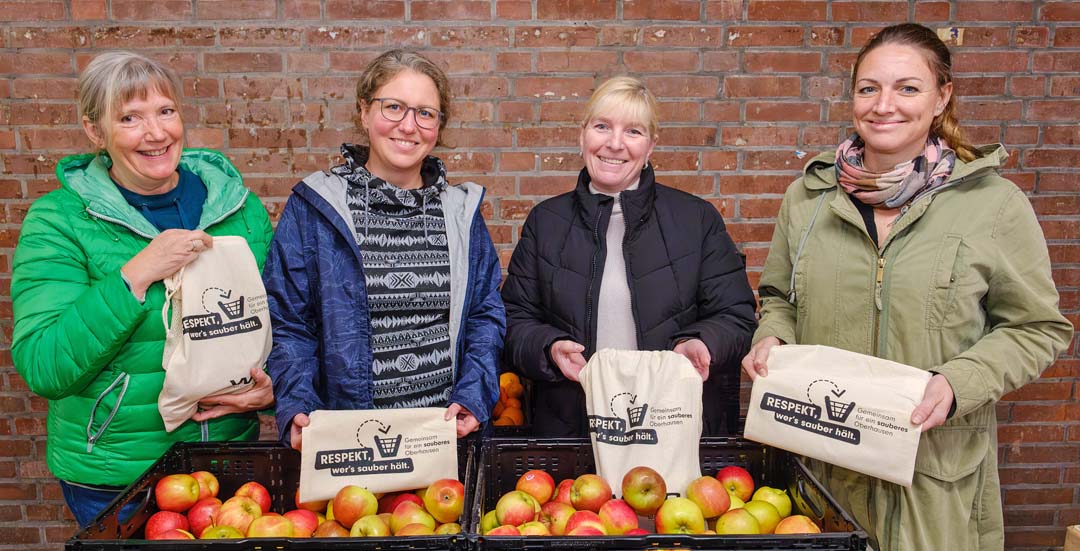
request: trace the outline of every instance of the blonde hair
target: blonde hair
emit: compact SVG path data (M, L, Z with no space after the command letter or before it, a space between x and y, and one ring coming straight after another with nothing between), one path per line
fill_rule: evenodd
M79 114L93 123L108 144L110 125L102 123L112 120L116 111L134 98L145 99L150 91L155 91L175 102L179 113L179 92L181 88L180 80L174 72L163 64L139 54L126 51L114 51L100 54L91 61L79 76L77 91Z
M442 141L442 132L451 116L451 96L449 80L444 71L429 59L413 51L397 49L385 52L369 62L356 83L357 112L362 112L362 104L370 104L376 91L402 71L408 69L429 77L434 83L439 96L439 110L442 114L440 119L438 145L444 145Z
M609 79L601 84L590 97L582 123L583 127L596 117L616 113L620 116L644 124L648 129L651 139L657 139L659 130L658 115L658 104L655 97L639 79L628 76L618 76Z

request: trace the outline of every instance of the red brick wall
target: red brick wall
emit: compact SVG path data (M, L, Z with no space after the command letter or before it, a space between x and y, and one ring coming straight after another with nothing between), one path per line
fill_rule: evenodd
M964 123L976 142L1004 141L1012 153L1007 175L1029 193L1048 238L1064 312L1080 323L1080 125L1080 3L1003 1L625 0L468 0L0 0L0 315L0 549L57 548L74 529L44 462L46 401L32 395L12 366L8 347L11 332L10 265L23 216L33 200L57 186L52 173L59 158L88 148L78 124L73 98L76 73L98 52L114 48L136 49L165 60L183 75L189 145L224 149L275 215L296 179L334 163L339 142L354 139L352 86L361 66L377 52L395 46L418 48L443 64L452 75L457 114L447 135L457 149L441 151L455 180L474 179L490 189L485 213L505 264L528 209L542 198L570 189L580 164L574 120L597 81L617 73L641 75L662 100L663 136L654 158L663 181L710 199L723 213L736 240L749 256L754 284L765 256L781 194L810 153L832 148L845 134L850 106L844 84L855 49L886 23L913 20L938 28L957 28L955 67ZM1080 520L1080 361L1073 346L1044 376L1001 402L1000 455L1008 546L1017 550L1061 546L1064 526Z

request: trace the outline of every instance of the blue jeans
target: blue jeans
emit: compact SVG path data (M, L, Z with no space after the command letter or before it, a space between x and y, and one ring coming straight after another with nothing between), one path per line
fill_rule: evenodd
M61 480L60 483L65 501L72 512L80 528L85 528L115 499L123 492L123 488L110 489L100 488L91 488L66 482ZM136 500L123 507L120 513L120 519L127 519L135 512L140 504L140 500Z

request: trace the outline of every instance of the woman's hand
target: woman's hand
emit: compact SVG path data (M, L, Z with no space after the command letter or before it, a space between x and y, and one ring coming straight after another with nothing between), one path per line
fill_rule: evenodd
M290 438L292 448L300 451L302 446L302 428L310 425L309 415L303 413L299 413L293 417L290 426Z
M573 341L567 340L557 340L550 346L549 353L551 359L562 373L567 379L576 382L580 382L579 377L580 372L586 364L583 354L585 347Z
M456 417L456 430L458 438L462 438L473 432L479 428L480 424L474 415L467 409L460 404L454 403L447 408L444 419L449 420Z
M141 251L129 260L121 269L131 288L133 294L142 300L148 287L154 282L162 280L171 275L184 266L195 260L202 251L213 246L213 238L201 230L193 230L168 229L159 234Z
M923 399L913 412L910 420L913 425L922 425L923 432L940 425L946 421L954 400L954 392L946 378L940 374L934 374L926 385Z
M742 368L753 382L759 376L767 376L767 361L770 350L774 347L785 344L777 338L772 336L768 336L761 340L753 346L747 355L743 359L741 363Z
M679 343L674 347L673 351L687 358L701 377L703 381L707 380L710 374L711 355L706 345L699 339L688 339Z
M191 419L199 422L235 413L240 413L265 409L274 403L271 377L259 368L251 368L250 374L254 383L249 389L238 393L217 395L204 398L198 403L200 410Z

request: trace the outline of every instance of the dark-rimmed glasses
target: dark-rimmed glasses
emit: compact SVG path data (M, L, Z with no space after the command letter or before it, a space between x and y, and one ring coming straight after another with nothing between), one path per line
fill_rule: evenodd
M413 112L415 121L418 126L425 129L434 129L438 127L442 114L441 112L435 109L427 107L409 107L402 101L392 98L372 98L373 102L378 101L381 106L380 112L385 119L394 122L401 122L409 112Z

